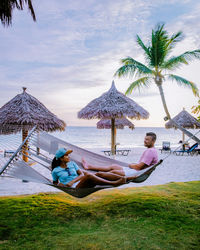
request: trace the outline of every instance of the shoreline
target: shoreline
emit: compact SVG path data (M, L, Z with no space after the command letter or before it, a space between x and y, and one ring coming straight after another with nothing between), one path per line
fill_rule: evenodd
M156 169L146 181L141 183L133 183L125 184L117 188L137 187L146 186L159 185L166 184L172 182L177 182L200 181L200 155L196 156L177 156L171 153L164 161L161 165L159 165ZM12 178L2 177L0 179L0 197L8 196L25 195L50 192L56 193L61 191L47 185L36 183L32 183L30 182L26 183L21 180ZM121 161L133 163L138 161L141 155L145 148L140 148L131 148L131 151L128 156L117 156L114 158ZM40 172L48 178L51 178L50 172L37 164L33 167ZM104 148L96 148L90 151L103 155ZM169 154L165 153L161 154L158 149L159 159L165 158Z

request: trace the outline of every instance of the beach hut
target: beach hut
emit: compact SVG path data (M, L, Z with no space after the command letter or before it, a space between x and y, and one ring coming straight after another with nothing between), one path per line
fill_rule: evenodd
M200 128L200 122L198 122L198 120L191 115L184 109L181 112L173 118L171 119L173 120L179 125L185 128L190 129L196 129ZM165 125L165 128L170 129L168 128L172 128L177 129L177 128L173 123L172 121L168 121ZM184 143L185 139L185 135L183 131L182 136L182 143Z
M46 108L43 104L34 97L27 93L25 87L23 87L23 93L19 94L12 99L0 108L0 134L11 134L15 133L22 132L22 142L27 136L29 130L36 126L39 131L52 132L58 130L62 131L65 130L66 125L64 121L60 119ZM24 148L23 155L23 160L28 161L27 155L27 151L28 145L26 144Z
M143 108L134 101L123 94L116 89L114 81L113 81L111 87L108 92L107 92L103 94L99 97L93 100L88 104L81 110L78 113L78 118L87 119L100 119L104 118L112 120L111 121L111 150L112 154L115 154L116 139L115 132L115 120L118 118L128 117L132 119L146 119L149 117L149 113Z

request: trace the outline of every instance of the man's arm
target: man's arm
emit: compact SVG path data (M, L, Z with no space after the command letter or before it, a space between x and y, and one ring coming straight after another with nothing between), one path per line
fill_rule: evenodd
M129 164L129 168L131 168L137 170L141 170L149 166L145 164L146 163L141 162L137 164Z

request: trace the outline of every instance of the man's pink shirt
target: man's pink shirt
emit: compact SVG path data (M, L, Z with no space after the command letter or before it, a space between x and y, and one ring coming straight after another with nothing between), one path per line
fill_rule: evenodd
M139 161L139 163L142 162L149 166L156 164L158 161L158 155L157 150L153 147L151 148L147 148L143 153Z

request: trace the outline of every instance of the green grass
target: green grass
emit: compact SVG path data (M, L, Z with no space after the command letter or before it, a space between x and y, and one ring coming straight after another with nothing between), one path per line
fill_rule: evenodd
M187 183L172 183L165 185L135 188L120 189L108 190L95 193L83 199L77 199L63 193L55 194L45 194L0 198L0 249L85 249L168 249L200 249L200 182L189 182Z

